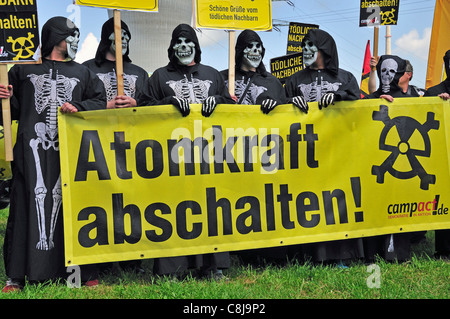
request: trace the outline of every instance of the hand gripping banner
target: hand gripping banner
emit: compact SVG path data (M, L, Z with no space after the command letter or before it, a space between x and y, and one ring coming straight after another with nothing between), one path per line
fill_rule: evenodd
M268 115L264 115L258 106L236 105L219 105L209 118L201 117L201 105L193 105L190 116L184 117L171 105L85 112L59 116L66 264L81 264L240 250L334 240L406 232L450 228L449 120L450 104L434 97L426 98L398 98L392 104L380 99L338 103L320 111L314 102L308 114L302 113L292 105L280 105Z

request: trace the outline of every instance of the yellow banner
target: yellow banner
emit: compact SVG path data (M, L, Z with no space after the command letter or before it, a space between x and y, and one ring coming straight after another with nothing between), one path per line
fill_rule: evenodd
M262 0L258 1L248 0L230 0L226 1L220 0L195 0L195 22L197 28L225 29L228 30L238 30L251 29L257 31L272 30L271 0Z
M66 264L80 264L229 251L415 231L450 228L449 206L450 202L449 143L450 104L436 97L396 99L392 104L380 99L338 103L320 112L314 103L307 115L290 105L280 105L268 115L263 115L258 106L236 105L219 105L210 118L201 117L200 105L193 105L190 116L183 118L173 105L84 112L59 116Z
M158 12L158 0L126 0L128 1L120 0L76 0L76 4L81 5L99 7L115 9L129 10L144 11L153 11Z

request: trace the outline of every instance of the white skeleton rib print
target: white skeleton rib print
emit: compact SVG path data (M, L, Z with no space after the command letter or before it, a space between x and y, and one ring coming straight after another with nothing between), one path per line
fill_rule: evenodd
M108 101L112 100L117 94L117 80L115 71L105 73L98 73L97 75L104 84L106 92L107 100ZM135 98L136 88L136 83L138 76L134 75L123 74L123 81L124 91L125 95L130 97Z
M190 103L202 103L208 97L209 89L211 85L212 81L208 80L203 80L197 79L192 77L192 81L188 81L186 74L184 79L177 81L171 80L166 82L169 86L175 93L176 97L188 99Z
M250 80L249 78L246 84L243 78L242 80L236 80L235 83L235 94L241 102L243 104L252 105L256 104L256 101L260 94L261 94L267 90L268 89L262 86L258 86L252 83L251 83L249 88L245 94L245 97L241 98L244 93ZM226 82L228 83L228 79Z
M338 82L331 83L321 78L320 84L318 78L316 78L316 81L309 84L299 84L298 86L303 95L307 102L319 101L324 94L337 91L342 84Z
M57 117L58 108L66 102L71 101L73 91L79 80L75 78L68 78L57 73L53 74L52 68L49 74L40 75L30 74L28 76L35 89L35 104L37 113L40 114L47 109L46 122L39 122L35 124L35 130L37 137L30 140L29 144L32 150L35 162L36 170L36 185L34 189L36 205L39 235L39 240L35 248L42 250L49 250L54 248L54 244L53 239L56 222L61 205L62 200L61 181L60 175L52 190L53 202L51 216L49 237L47 241L45 210L44 204L47 193L47 188L45 184L42 172L41 162L38 151L39 145L41 145L44 151L51 149L59 152L59 143Z

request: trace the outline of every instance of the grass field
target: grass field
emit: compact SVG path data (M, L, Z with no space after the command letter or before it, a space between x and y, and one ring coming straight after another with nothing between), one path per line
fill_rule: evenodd
M115 264L112 270L99 277L100 285L95 288L68 288L65 282L53 282L26 285L22 291L0 295L0 299L175 299L450 299L450 261L433 258L434 248L434 231L428 231L425 240L413 246L413 253L410 261L402 263L390 263L380 260L376 263L379 274L379 288L373 287L377 282L373 280L375 272L362 262L356 262L345 269L331 266L315 265L293 261L282 267L268 265L257 267L241 264L237 258L232 258L232 267L226 272L227 280L217 281L196 278L189 275L178 283L152 276L152 260L146 260L142 263L147 273L139 274L123 271ZM0 244L2 247L8 213L8 209L0 211ZM6 280L2 255L0 263L0 280L2 287Z

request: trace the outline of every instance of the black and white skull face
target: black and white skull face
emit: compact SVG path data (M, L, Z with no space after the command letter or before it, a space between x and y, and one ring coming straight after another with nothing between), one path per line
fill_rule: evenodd
M191 64L195 57L196 50L195 49L195 43L192 41L184 37L179 37L173 47L173 49L178 60L181 65L187 65Z
M128 49L130 38L129 34L123 28L121 31L122 55L125 55L128 50ZM115 38L115 34L113 31L109 37L110 42L111 40L111 48L114 53L116 50L116 43Z
M393 59L387 59L382 62L381 67L381 78L382 88L385 92L389 91L390 84L393 80L398 69L398 63Z
M70 59L74 60L78 49L78 44L80 40L80 35L79 31L75 30L74 35L72 35L66 38L65 40L67 44L67 54Z
M261 43L257 42L258 41L254 41L250 43L249 43L245 49L243 51L244 55L243 56L244 63L248 66L255 68L257 68L260 64L262 60L262 48Z
M305 41L302 47L303 56L303 60L306 67L308 67L314 63L316 62L318 54L318 49L316 45L311 41L307 40L308 41Z

